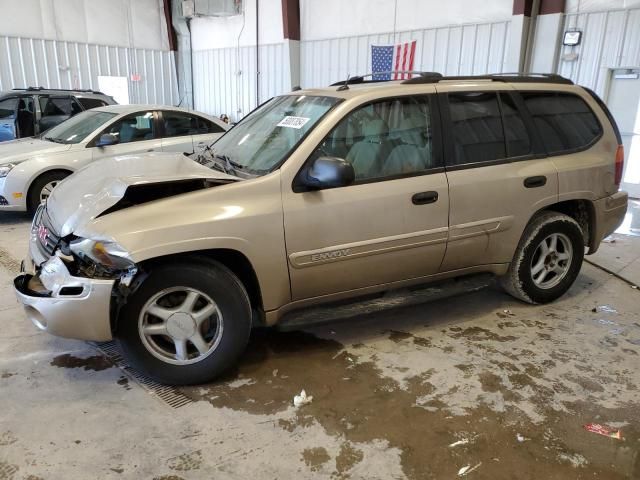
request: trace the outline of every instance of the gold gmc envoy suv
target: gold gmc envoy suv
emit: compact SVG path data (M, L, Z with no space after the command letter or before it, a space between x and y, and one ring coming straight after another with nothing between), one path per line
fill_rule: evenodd
M117 340L129 362L152 378L168 384L193 384L210 380L235 363L245 348L253 325L274 326L295 310L474 273L494 273L512 296L529 303L548 303L565 294L577 277L585 254L595 253L601 241L619 226L627 209L627 194L619 190L623 166L623 151L619 131L606 106L593 92L557 75L491 75L480 77L444 77L435 73L423 73L402 81L382 82L356 77L328 88L300 90L271 99L251 113L211 146L191 155L149 153L101 160L75 173L59 185L33 219L28 257L13 285L29 319L40 329L64 337L96 341Z

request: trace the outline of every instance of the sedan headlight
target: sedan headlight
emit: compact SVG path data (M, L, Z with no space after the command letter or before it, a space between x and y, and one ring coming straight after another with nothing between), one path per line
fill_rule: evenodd
M69 250L82 259L88 259L97 264L112 270L126 270L135 266L128 253L124 248L115 242L96 241L89 239L79 239L69 243Z
M0 178L6 177L11 170L15 167L15 164L9 163L4 164L0 165Z

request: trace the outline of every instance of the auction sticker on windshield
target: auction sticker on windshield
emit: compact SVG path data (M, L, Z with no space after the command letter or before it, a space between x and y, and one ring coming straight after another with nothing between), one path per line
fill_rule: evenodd
M277 124L277 126L291 128L299 129L303 127L311 118L291 116L287 116Z

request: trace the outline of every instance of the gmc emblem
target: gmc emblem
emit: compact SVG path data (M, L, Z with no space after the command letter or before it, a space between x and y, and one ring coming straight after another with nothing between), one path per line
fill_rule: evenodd
M46 244L47 242L48 234L48 230L44 225L40 225L38 228L37 233L38 238L40 239L42 243Z

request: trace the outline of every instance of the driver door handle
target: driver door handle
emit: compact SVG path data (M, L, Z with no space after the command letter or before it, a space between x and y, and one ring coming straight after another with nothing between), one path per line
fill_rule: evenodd
M438 192L434 191L423 192L417 193L412 196L412 203L415 205L422 205L426 204L435 203L438 199Z

